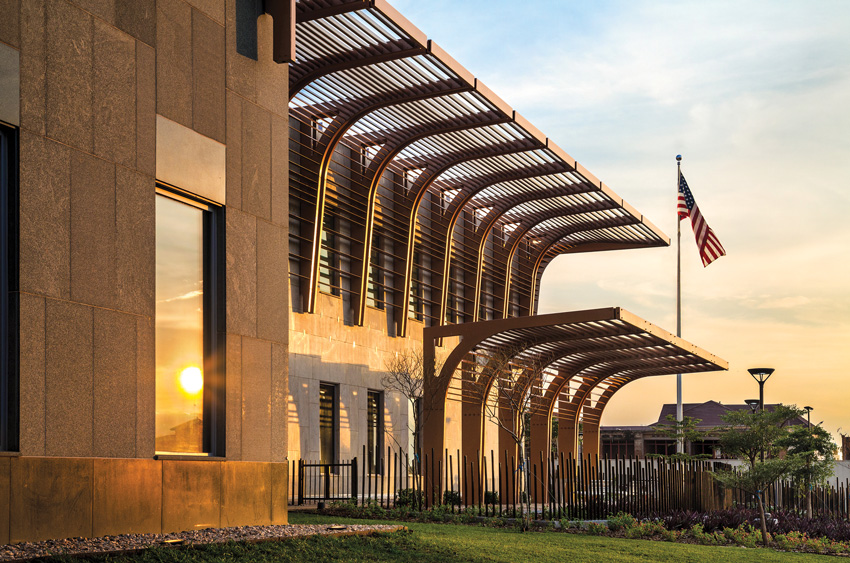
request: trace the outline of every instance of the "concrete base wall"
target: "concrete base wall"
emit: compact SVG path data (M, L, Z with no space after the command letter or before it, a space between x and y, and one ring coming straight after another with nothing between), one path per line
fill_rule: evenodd
M164 533L183 530L249 525L286 524L288 468L286 463L216 461L37 457L0 457L0 544L70 537L89 537L127 533Z

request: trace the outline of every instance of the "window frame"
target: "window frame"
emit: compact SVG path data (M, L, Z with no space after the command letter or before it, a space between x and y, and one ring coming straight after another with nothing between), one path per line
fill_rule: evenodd
M204 363L202 453L191 453L156 451L156 456L183 455L203 457L226 457L225 431L226 427L225 346L225 265L224 206L162 182L156 181L156 196L166 197L176 201L202 210L203 272L203 347Z
M328 382L319 382L319 407L318 411L319 419L319 455L320 463L334 465L339 462L339 384ZM331 418L331 455L329 460L322 457L323 444L322 443L322 388L330 390L331 400L331 409L332 413ZM336 468L331 472L336 473Z
M20 398L19 363L19 203L19 130L0 122L0 233L4 234L0 245L0 451L19 451Z
M366 436L367 456L372 453L372 461L370 466L368 457L364 461L367 467L368 474L379 475L383 474L382 456L384 447L384 416L383 418L385 396L383 391L369 389L366 394L367 400ZM375 397L376 407L374 426L370 417L370 402L373 396ZM374 438L375 436L374 450L370 444L372 437L372 430L374 427Z

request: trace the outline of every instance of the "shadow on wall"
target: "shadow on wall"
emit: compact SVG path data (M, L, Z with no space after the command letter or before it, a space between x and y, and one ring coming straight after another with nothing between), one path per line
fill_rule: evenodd
M375 420L382 439L378 445L383 449L390 445L396 450L407 451L409 446L408 423L408 400L397 393L385 391L381 382L384 372L375 370L364 364L325 362L320 356L290 353L288 427L290 448L288 455L290 460L304 459L317 460L322 459L322 440L331 443L337 460L348 460L363 453L363 447L368 444L369 417L368 396L370 391L382 393L382 411ZM324 386L324 391L325 411L320 406L320 390ZM335 412L328 417L327 403L331 403Z

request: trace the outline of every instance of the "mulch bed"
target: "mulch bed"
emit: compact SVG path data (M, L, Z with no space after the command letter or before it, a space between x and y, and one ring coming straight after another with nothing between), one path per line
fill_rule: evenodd
M78 537L59 540L47 540L39 542L27 542L0 546L0 561L19 561L59 555L127 554L144 550L150 547L180 547L204 544L225 543L229 541L254 542L280 540L320 535L343 536L393 532L406 529L403 525L339 525L317 524L315 525L293 525L249 526L226 528L213 528L164 534L127 534L89 538Z

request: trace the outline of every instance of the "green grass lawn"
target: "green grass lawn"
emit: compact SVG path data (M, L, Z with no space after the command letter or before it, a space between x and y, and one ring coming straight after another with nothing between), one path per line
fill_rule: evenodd
M392 533L372 537L358 536L337 538L322 537L251 544L241 543L201 546L183 549L156 548L131 556L95 556L87 560L100 563L174 563L215 562L238 563L261 562L288 563L337 561L355 563L380 561L422 563L486 562L491 563L555 562L559 563L588 562L598 563L621 562L707 563L823 561L830 556L786 553L763 549L745 549L737 547L713 547L640 540L631 540L551 532L533 532L521 533L515 530L451 524L404 523L413 533ZM300 513L290 513L290 523L295 524L356 524L389 522L322 516ZM80 563L79 559L56 557L48 561Z
M436 562L447 563L455 561L510 563L532 562L539 563L592 562L596 563L615 562L656 561L668 563L695 562L715 563L724 562L779 562L823 560L830 556L778 552L764 549L746 549L738 547L717 547L639 540L630 540L584 535L549 532L532 532L522 533L509 529L498 529L464 525L442 524L405 523L412 531L413 544L418 545L416 556L409 558L371 560ZM337 523L364 523L368 521L290 512L290 522L294 524Z

